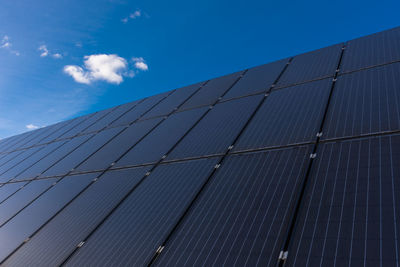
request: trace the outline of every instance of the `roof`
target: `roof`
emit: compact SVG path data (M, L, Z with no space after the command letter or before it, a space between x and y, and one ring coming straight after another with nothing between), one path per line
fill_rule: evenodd
M389 30L185 87L4 139L0 141L0 261L3 266L112 265L151 266L222 266L281 266L348 265L399 266L400 199L400 27Z

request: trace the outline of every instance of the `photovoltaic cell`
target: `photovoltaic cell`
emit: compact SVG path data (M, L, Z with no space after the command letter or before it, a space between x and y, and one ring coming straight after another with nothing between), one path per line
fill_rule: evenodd
M70 153L91 137L91 135L85 135L83 136L79 136L67 141L66 143L54 151L50 153L50 154L31 166L31 167L18 174L14 180L18 180L31 179L43 173L43 172L51 167Z
M88 139L88 141L84 143L71 153L66 156L61 160L55 164L50 168L40 175L40 177L52 176L59 175L63 175L75 168L81 163L89 156L96 151L101 147L113 137L122 130L121 127L111 128L112 129L105 130L93 136L93 138Z
M164 93L149 97L145 99L132 109L111 124L112 126L121 125L125 125L133 122L138 119L147 112L162 101L169 95L174 91L170 91Z
M27 133L26 137L22 138L16 142L9 146L6 147L4 151L13 151L19 149L25 145L23 144L25 144L36 138L37 138L43 135L44 132L47 131L50 126L48 127L37 129Z
M176 90L170 95L160 103L143 116L144 119L159 116L166 115L178 108L178 106L182 104L184 102L194 93L201 87L204 82L195 84L182 88Z
M26 206L52 185L57 179L42 179L44 180L39 180L31 182L20 190L14 194L5 201L0 204L0 227L2 226Z
M278 87L281 87L303 82L318 79L320 78L333 77L337 68L341 52L342 44L335 45L324 48L303 54L294 57L287 69L279 80Z
M287 266L397 266L399 262L399 241L400 225L398 221L400 217L400 179L400 167L398 163L400 159L400 135L394 135L322 144L318 149L316 161L311 172L308 188L300 211L297 225L289 249Z
M244 150L293 144L298 143L315 141L322 119L324 110L327 103L332 82L332 79L324 79L274 91L269 95L235 145L233 151L237 151Z
M16 192L23 187L26 183L27 182L22 182L20 183L12 183L4 184L0 185L0 204L4 202L5 200Z
M100 130L106 127L129 111L137 105L139 101L135 101L134 103L130 103L118 106L105 116L89 127L82 132L86 133Z
M166 158L166 160L187 158L222 153L224 153L232 143L262 99L263 95L257 95L229 101L218 104L200 121Z
M76 247L107 215L122 199L124 195L134 188L150 167L135 168L108 172L101 177L70 204L42 229L27 243L14 254L6 263L6 265L28 265L32 266L36 265L59 266L62 262ZM144 207L146 203L140 203L140 206Z
M373 66L383 64L400 60L400 28L398 27L392 29L363 37L349 41L346 48L343 59L343 63L341 68L341 72L345 72Z
M214 103L220 97L222 97L225 92L234 84L236 80L238 80L243 73L243 70L232 74L213 79L209 81L195 94L186 102L180 107L181 110L205 105L210 105Z
M246 73L228 92L222 99L227 99L249 95L254 94L266 92L278 77L281 72L288 61L288 59L286 59L266 64L249 69Z
M96 174L92 173L64 178L61 182L58 183L31 204L6 224L0 228L0 250L0 262L2 261L45 223L49 219L91 182L94 178Z
M55 142L43 147L38 147L39 151L30 156L21 162L15 165L7 171L0 174L0 182L4 182L9 180L13 178L27 169L58 148L65 143L65 141L61 141L59 142Z
M176 113L175 113L170 116L134 147L115 164L116 167L131 166L147 163L153 163L159 161L178 141L195 123L207 111L208 107L204 107Z
M117 160L120 157L132 146L140 140L144 136L163 119L159 118L155 118L135 123L130 126L120 134L91 156L76 169L77 172L83 171L98 170L104 169L110 166L110 164Z
M287 229L287 221L295 198L298 194L300 184L304 177L311 147L303 147L229 156L223 163L169 240L165 245L164 249L154 264L158 266L276 266L283 234Z
M168 164L157 167L144 182L140 185L87 241L67 263L67 266L91 264L95 265L146 266L163 240L163 239L176 223L194 196L210 174L218 159L214 158ZM30 261L27 256L26 263Z
M400 93L399 89L400 79L400 63L388 65L374 68L339 76L332 97L324 129L323 139L350 136L356 136L378 132L400 130Z

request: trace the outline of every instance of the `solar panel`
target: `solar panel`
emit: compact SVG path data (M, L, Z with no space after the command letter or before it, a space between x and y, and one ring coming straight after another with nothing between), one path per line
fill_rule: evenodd
M105 116L89 127L84 130L83 133L87 133L91 132L98 131L106 127L129 111L134 108L139 104L139 101L135 101L134 103L130 103L118 106Z
M298 193L298 186L304 177L311 147L303 146L295 148L229 156L217 171L215 175L166 243L164 249L155 262L156 266L270 266L276 265L283 233L285 232L288 218L291 211L292 202Z
M6 200L0 204L0 227L1 227L19 213L23 208L27 206L49 188L57 179L42 179L44 180L39 180L31 182Z
M17 181L35 178L37 176L43 173L43 172L51 167L77 148L83 143L87 141L92 135L86 135L84 136L79 136L72 139L68 141L63 145L54 151L49 154L45 157L34 164L28 169L24 170L16 176L13 180Z
M122 132L98 151L90 157L79 166L76 169L77 172L84 171L99 170L104 169L108 167L120 157L122 156L124 152L128 151L130 147L134 145L150 131L154 127L161 122L161 118L155 118L135 123Z
M48 145L44 147L38 147L39 151L30 156L21 162L15 165L11 168L4 172L0 173L0 182L5 181L7 181L13 178L17 175L30 167L40 160L45 157L49 154L54 151L65 143L65 141L61 141L59 142L55 142Z
M282 87L299 83L307 81L329 77L333 77L335 73L340 56L341 52L342 44L335 45L324 48L303 54L294 57L287 69L277 83L277 87Z
M15 250L29 237L43 225L48 220L73 198L92 181L97 174L93 173L91 174L86 174L65 178L60 182L55 185L31 204L20 212L20 213L7 223L0 228L0 240L6 240L6 242L0 242L0 263Z
M4 151L9 151L7 152L13 151L19 149L25 145L23 144L25 144L36 138L43 136L44 133L50 129L47 126L46 128L42 128L34 130L28 133L25 138L22 138L16 142L6 148Z
M174 226L196 193L205 181L213 169L218 159L214 158L160 165L150 175L118 208L86 241L84 245L72 256L67 266L76 264L144 266L148 263L161 243L163 238ZM121 214L125 215L121 221ZM27 263L31 260L26 258ZM57 265L60 262L53 262Z
M15 183L1 184L0 187L0 205L11 196L16 192L22 188L26 183L27 182L23 182L19 183Z
M145 138L136 145L114 165L117 167L128 166L132 166L147 163L153 163L159 161L179 140L201 117L207 110L207 106L202 108L194 109L173 114L164 121Z
M105 218L112 208L116 206L122 199L124 195L134 188L150 167L143 167L139 168L108 172L102 176L44 227L27 243L12 256L5 264L8 265L39 265L58 266L95 227Z
M45 171L40 177L45 177L59 175L63 175L75 168L93 153L97 151L100 148L107 142L122 130L120 127L105 130L97 134L90 138L84 143L75 150L66 156L61 160Z
M343 64L341 68L341 72L345 72L357 70L362 68L374 66L400 60L400 53L399 49L400 45L400 28L399 27L363 37L352 40L347 43L347 45L343 60Z
M146 114L142 117L145 119L159 116L166 115L170 113L176 109L183 103L201 87L204 83L204 82L199 83L195 84L182 88L176 90L164 100L152 109Z
M400 204L399 193L400 185L399 181L400 173L399 157L400 135L392 135L372 138L351 140L334 143L327 143L320 146L318 151L316 160L310 175L308 189L304 198L304 203L299 213L298 222L289 249L287 266L394 266L398 265L399 241L398 234L400 229L398 208Z
M170 91L164 93L153 96L145 99L132 109L128 112L112 123L111 126L121 125L125 125L133 122L148 112L162 101L169 95L174 91Z
M249 69L246 73L227 93L222 99L227 99L245 96L248 95L266 92L278 77L281 72L288 61L288 59L281 60L259 66Z
M58 129L46 137L42 139L37 143L39 144L44 144L53 141L58 138L62 135L66 133L76 127L80 124L84 122L88 117L89 116L80 116L82 117L75 118L71 120L70 119L70 123L64 127Z
M269 95L235 145L234 151L246 150L286 145L314 141L320 126L323 114L329 95L332 79L324 79L274 91Z
M398 89L400 78L398 74L400 71L400 63L387 65L340 76L335 87L326 120L323 138L325 139L349 136L356 136L386 131L400 130L400 93Z
M233 142L236 137L260 102L263 96L261 95L255 95L218 104L198 123L167 157L166 160L188 158L192 157L224 153Z
M206 105L210 105L217 101L219 97L223 97L224 93L228 91L240 77L244 72L240 71L232 74L213 79L207 82L202 88L180 107L180 109L187 109Z

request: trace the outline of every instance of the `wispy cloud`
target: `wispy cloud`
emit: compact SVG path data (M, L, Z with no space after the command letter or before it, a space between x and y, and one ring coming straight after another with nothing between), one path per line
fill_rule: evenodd
M148 69L148 65L147 65L142 57L133 57L132 59L134 63L135 68L136 68L143 71L147 71Z
M5 34L1 40L0 44L0 48L8 50L9 52L17 56L18 56L21 54L17 51L12 49L11 46L12 48L12 43L10 42L10 38L6 35Z
M132 20L138 18L142 16L142 14L141 10L137 9L137 10L130 14L129 15L129 16L122 19L120 20L124 23L126 23L130 20Z
M25 126L28 130L32 130L40 128L39 126L33 124L29 124Z
M61 59L62 57L63 56L59 53L51 53L49 50L46 45L40 45L38 49L41 53L40 52L40 57L46 57L50 55L52 57L56 59Z

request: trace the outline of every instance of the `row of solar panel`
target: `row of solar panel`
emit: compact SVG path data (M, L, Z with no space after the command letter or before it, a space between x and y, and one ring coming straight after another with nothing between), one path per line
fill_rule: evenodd
M63 175L70 171L79 172L107 169L112 163L114 168L146 164L153 164L158 161L173 148L164 161L218 154L223 154L233 142L264 96L260 94L219 103L212 109L205 107L174 113L166 119L162 117L136 122L128 127L124 126L110 128L95 134L88 134L26 149L0 155L0 184L12 179L17 180L31 179L37 176L44 177ZM400 130L400 95L397 91L397 86L400 82L400 62L340 76L337 81L325 122L322 140L365 135ZM313 142L318 131L329 94L332 82L329 78L282 89L271 92L253 118L233 148L234 152L303 143Z
M66 261L68 265L92 265L97 266L126 264L143 266L151 260L160 245L165 247L155 263L160 266L234 265L241 266L275 266L286 235L291 213L309 162L312 145L247 153L227 156L188 210L189 205L214 169L219 157L161 164L148 175L153 166L108 171L101 175L95 173L70 176L60 179L49 179L8 184L0 188L0 241L0 261L6 266L46 265L54 266ZM391 266L398 263L400 220L400 181L395 177L400 177L400 135L388 135L320 144L310 176L299 218L289 249L288 266L339 265L361 265L366 262L384 266Z
M184 100L193 95L189 100L182 105L179 109L186 109L210 104L223 94L226 90L243 72L239 72L212 80L200 90L197 91L201 84L197 84L148 98L143 100L130 103L58 124L14 137L5 139L0 141L0 151L8 151L19 148L25 148L37 144L42 144L60 138L67 138L82 133L94 132L111 125L120 125L130 123L136 120L146 111L153 107L142 119L166 115L179 106ZM400 55L398 51L400 35L400 27L391 30L353 40L348 42L342 65L341 72L347 72L400 60ZM290 66L278 82L277 87L287 86L326 77L332 77L335 72L342 45L335 45L294 57ZM273 82L288 60L282 60L250 69L245 75L223 98L228 99L259 93L266 90Z

